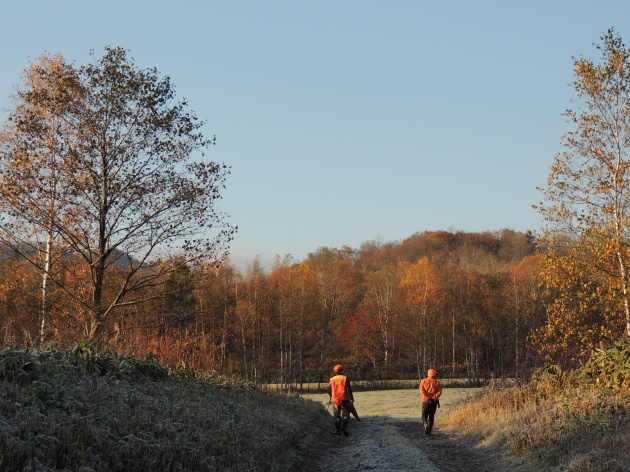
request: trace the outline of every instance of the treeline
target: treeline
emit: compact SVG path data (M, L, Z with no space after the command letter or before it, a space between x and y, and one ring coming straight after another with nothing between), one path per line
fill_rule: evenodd
M161 263L173 265L158 282L143 288L145 303L117 307L107 319L99 342L122 352L153 353L166 363L238 375L253 381L298 384L325 379L332 363L346 362L356 378L390 378L420 375L430 366L438 367L444 375L463 376L476 379L492 376L520 376L534 364L535 354L527 337L546 321L537 277L542 261L532 235L506 230L494 233L428 232L414 235L399 243L366 242L358 249L321 248L299 263L290 257L277 258L268 274L256 259L243 274L229 263L216 266L208 263L192 266L177 260ZM2 344L19 345L37 344L41 310L41 278L28 262L6 252L0 264L2 283L0 287ZM66 284L49 290L49 343L64 345L82 338L89 319L66 292L85 286L80 279L87 273L78 258L73 269L57 278ZM112 272L104 290L120 285Z

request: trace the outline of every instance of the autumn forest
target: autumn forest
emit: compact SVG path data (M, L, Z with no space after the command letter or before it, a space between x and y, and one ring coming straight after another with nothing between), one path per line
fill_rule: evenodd
M239 375L259 382L310 383L327 376L332 362L345 362L357 378L407 378L421 375L430 366L437 366L443 374L478 379L493 376L521 376L544 361L579 361L601 342L611 342L620 325L595 318L600 334L585 342L583 335L594 328L592 324L574 330L572 342L565 347L555 337L563 327L548 324L545 307L556 292L544 288L538 275L545 261L531 235L505 230L494 233L432 232L416 234L399 243L365 242L359 250L321 248L301 262L278 258L269 274L255 260L243 275L228 263L190 265L167 261L177 267L163 280L146 289L147 303L118 308L109 315L99 340L111 349L143 355L150 352L169 364ZM2 263L2 332L4 345L26 345L36 343L41 315L39 274L26 261L8 257ZM48 341L62 346L81 339L87 322L60 288L50 293L55 302L51 312ZM82 283L72 279L82 272L78 269L66 276L66 283L78 287Z

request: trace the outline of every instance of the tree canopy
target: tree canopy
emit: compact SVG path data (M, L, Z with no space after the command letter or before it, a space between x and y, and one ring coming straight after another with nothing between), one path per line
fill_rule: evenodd
M553 163L546 187L542 189L546 201L538 206L547 224L544 243L550 247L549 256L552 260L547 268L563 266L564 270L546 270L548 287L555 286L566 295L564 284L559 278L569 277L580 286L591 285L592 290L571 290L574 297L582 293L583 297L573 303L583 303L581 310L600 313L589 325L578 328L592 333L594 325L599 333L608 333L615 324L619 334L625 330L626 335L630 334L630 308L628 270L630 259L628 244L630 235L630 52L612 28L601 39L601 44L595 44L601 56L598 62L582 57L574 60L575 79L572 84L577 97L575 110L566 110L565 115L574 128L563 137L565 151L557 154ZM615 314L594 307L610 304ZM576 278L578 273L587 276L588 282ZM558 304L564 297L557 297Z
M101 58L92 53L93 63L78 68L59 57L44 55L27 69L26 79L16 96L16 108L11 111L0 142L1 239L42 270L43 274L75 301L86 314L86 336L96 337L102 320L114 307L140 301L143 287L150 285L166 270L174 270L172 265L155 263L155 256L167 257L176 252L187 262L204 258L219 258L236 230L216 207L230 167L206 159L203 153L215 140L204 137L201 129L204 124L188 107L186 100L176 101L174 87L168 77L160 75L155 68L142 70L137 67L126 49L108 47ZM65 269L56 271L41 262L42 245L36 238L44 234L65 254L54 261ZM69 270L85 270L89 276L78 287L70 288L62 280ZM118 273L117 284L111 285L110 273Z

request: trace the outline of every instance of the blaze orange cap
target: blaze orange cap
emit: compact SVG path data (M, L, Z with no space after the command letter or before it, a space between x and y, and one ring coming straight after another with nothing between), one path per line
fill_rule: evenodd
M338 365L335 365L333 369L336 373L341 371L342 370L342 366L340 364L336 364Z
M437 374L436 370L432 369L429 369L428 372L428 376L431 377L435 377Z

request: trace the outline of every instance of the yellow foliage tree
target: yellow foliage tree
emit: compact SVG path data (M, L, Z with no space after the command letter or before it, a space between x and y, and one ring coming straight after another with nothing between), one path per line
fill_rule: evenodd
M575 128L562 138L566 151L556 155L548 180L548 185L542 190L546 201L538 206L547 224L546 230L542 243L549 247L548 264L559 269L546 270L546 283L557 290L567 290L551 301L548 330L554 331L561 325L566 328L565 334L576 332L583 346L593 345L599 337L592 334L610 328L606 326L593 327L583 323L595 316L602 305L594 301L599 299L601 293L606 293L612 310L618 313L617 336L630 334L629 253L630 220L630 52L619 36L611 29L601 38L602 44L596 45L601 54L600 63L581 57L574 61L574 87L579 104L576 110L568 110L565 115ZM607 313L604 318L612 321L616 317ZM553 277L571 277L571 280L557 280Z

